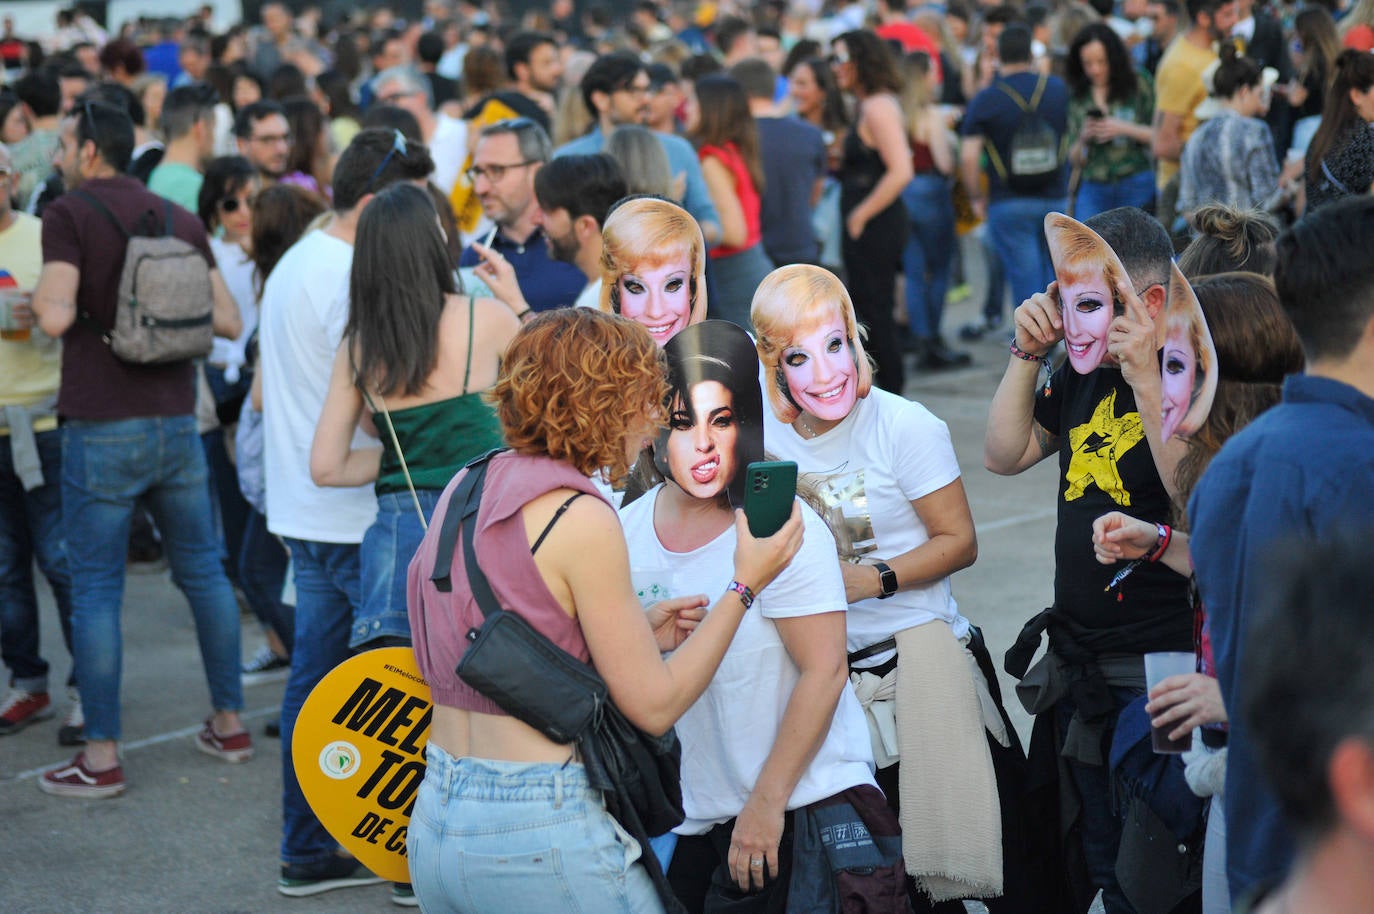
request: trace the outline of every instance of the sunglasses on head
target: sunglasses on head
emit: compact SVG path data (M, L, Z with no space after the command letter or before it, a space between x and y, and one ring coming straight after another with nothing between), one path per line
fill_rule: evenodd
M407 143L405 137L400 130L393 128L394 137L392 146L371 176L366 186L365 193L370 193L377 179L395 155L399 154L403 158L407 153Z

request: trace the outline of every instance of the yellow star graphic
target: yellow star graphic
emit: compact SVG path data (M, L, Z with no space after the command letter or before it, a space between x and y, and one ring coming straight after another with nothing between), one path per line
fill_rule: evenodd
M1064 494L1064 501L1076 500L1084 495L1090 483L1094 483L1119 505L1125 507L1131 505L1131 497L1119 473L1118 462L1123 455L1144 438L1143 425L1139 412L1131 412L1118 418L1114 413L1117 392L1114 390L1099 403L1089 422L1069 430L1069 442L1073 453L1066 474L1067 487Z

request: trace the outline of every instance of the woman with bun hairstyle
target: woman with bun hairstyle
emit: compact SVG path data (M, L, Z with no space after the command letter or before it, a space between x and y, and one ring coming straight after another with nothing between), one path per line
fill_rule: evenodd
M1306 153L1306 207L1309 212L1335 199L1369 193L1374 183L1374 138L1369 125L1374 122L1374 56L1367 52L1346 49L1337 57L1335 78L1326 99L1321 123Z
M1254 59L1238 56L1234 46L1224 42L1212 82L1216 114L1201 124L1187 140L1180 161L1180 186L1176 210L1185 215L1205 203L1222 203L1242 208L1273 209L1281 199L1281 176L1274 148L1273 135L1263 118L1270 104L1269 80Z
M1269 279L1252 273L1232 272L1200 278L1192 284L1215 346L1218 380L1212 403L1203 423L1188 440L1188 449L1175 472L1177 525L1157 560L1181 575L1192 575L1184 506L1208 464L1228 439L1280 400L1284 377L1301 371L1305 360L1299 339ZM1224 746L1227 716L1217 681L1205 609L1195 603L1197 672L1168 678L1156 685L1145 708L1155 727L1167 728L1170 739L1181 739L1196 727L1204 728L1184 757L1186 778L1195 795L1211 798L1203 860L1202 907L1204 914L1229 914L1231 908L1225 869L1226 841L1223 794L1226 758ZM1155 549L1159 541L1157 524L1114 511L1095 520L1092 545L1098 562L1109 564L1138 559Z
M629 198L614 207L603 226L601 310L621 315L645 327L660 347L687 326L705 319L707 311L705 272L706 247L699 224L684 208L669 200L653 197Z
M1275 244L1279 231L1278 223L1269 214L1256 210L1242 210L1219 204L1202 206L1194 211L1189 221L1194 234L1193 239L1178 258L1178 267L1185 276L1198 277L1233 271L1251 272L1272 277L1277 259Z
M811 265L788 265L773 271L755 294L753 320L770 412L763 421L768 452L798 465L802 490L833 533L848 606L846 629L850 678L868 715L879 785L902 822L909 899L918 913L942 902L1001 895L1004 887L1002 821L988 735L1006 749L1011 738L996 708L972 659L972 628L954 600L950 576L976 561L978 540L947 426L920 404L874 386L849 292L833 273Z

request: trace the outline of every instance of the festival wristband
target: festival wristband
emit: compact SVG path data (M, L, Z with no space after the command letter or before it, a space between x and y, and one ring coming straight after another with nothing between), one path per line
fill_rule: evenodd
M1167 550L1171 542L1173 532L1171 526L1161 523L1156 523L1157 541L1153 549L1144 556L1145 560L1151 563L1157 562Z
M727 587L727 591L731 591L738 594L741 602L746 610L750 609L755 599L755 594L748 586L736 581L731 581Z
M1042 364L1048 365L1049 361L1047 357L1033 355L1024 351L1013 341L1009 346L1009 353L1020 360L1031 362L1038 362Z

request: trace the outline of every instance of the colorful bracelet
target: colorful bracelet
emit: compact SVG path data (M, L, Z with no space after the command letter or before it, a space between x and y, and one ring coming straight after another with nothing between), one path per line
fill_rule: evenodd
M748 586L736 581L731 581L727 587L727 591L731 591L738 594L743 605L746 610L750 609L756 597L754 593Z
M1172 537L1172 528L1168 525L1156 522L1157 541L1153 549L1143 557L1147 562L1156 563L1164 554L1170 545Z
M1018 347L1014 341L1009 344L1009 353L1015 357L1024 361L1029 361L1038 362L1044 365L1048 366L1049 362L1048 358L1044 356L1037 356L1026 352Z

